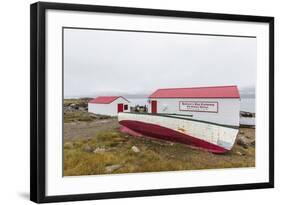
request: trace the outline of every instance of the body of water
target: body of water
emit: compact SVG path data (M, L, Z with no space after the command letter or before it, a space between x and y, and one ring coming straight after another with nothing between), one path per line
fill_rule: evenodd
M241 98L240 110L243 111L254 113L255 113L255 98Z
M241 98L240 110L243 111L255 113L255 98ZM127 99L131 102L131 106L135 106L137 105L144 106L144 105L148 106L148 99L146 98L129 98L131 99Z

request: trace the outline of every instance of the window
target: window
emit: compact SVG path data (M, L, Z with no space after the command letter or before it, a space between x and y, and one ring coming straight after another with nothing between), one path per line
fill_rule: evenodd
M124 105L124 110L128 110L128 105Z

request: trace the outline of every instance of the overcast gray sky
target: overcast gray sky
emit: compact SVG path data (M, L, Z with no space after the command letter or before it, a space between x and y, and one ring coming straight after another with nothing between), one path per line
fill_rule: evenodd
M256 81L256 38L209 36L195 35L167 34L136 32L106 31L77 29L64 29L64 96L67 97L83 96L94 97L98 95L128 95L149 94L158 88L181 87L203 86L226 85L238 85L240 89L254 88Z

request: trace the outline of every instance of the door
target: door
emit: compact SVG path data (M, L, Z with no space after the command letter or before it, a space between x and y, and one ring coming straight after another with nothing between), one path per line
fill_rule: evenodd
M117 104L117 112L120 113L118 112L123 112L123 105L124 104L121 103Z
M151 113L157 113L157 101L156 100L152 100L151 103Z

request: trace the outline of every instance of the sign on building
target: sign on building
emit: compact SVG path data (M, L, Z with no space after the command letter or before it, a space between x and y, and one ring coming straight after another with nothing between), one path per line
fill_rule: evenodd
M202 112L212 112L217 113L218 111L218 102L214 102L198 101L180 101L179 104L179 110L181 111L185 111Z

